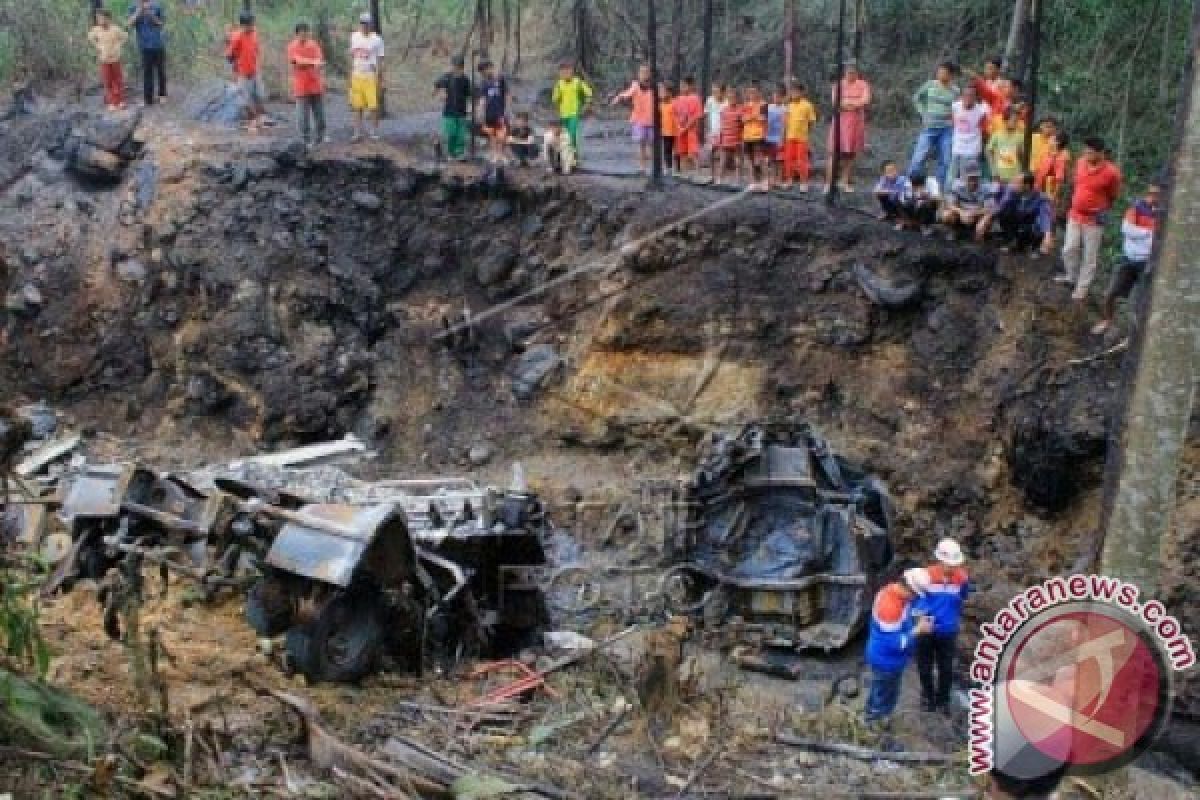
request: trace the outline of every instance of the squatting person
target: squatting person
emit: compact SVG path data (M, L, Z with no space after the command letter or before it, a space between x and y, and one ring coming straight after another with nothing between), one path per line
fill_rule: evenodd
M903 673L913 654L916 636L927 633L933 628L929 617L916 618L913 612L914 600L924 593L929 578L922 569L909 569L903 575L902 580L885 585L875 597L872 608L865 659L871 670L871 683L865 709L865 718L868 724L878 725L887 724L899 701Z

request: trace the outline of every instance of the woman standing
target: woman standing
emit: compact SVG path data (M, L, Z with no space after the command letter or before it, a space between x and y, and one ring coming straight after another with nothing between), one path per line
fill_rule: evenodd
M866 110L871 100L871 89L854 64L847 64L840 88L840 114L831 121L828 145L829 159L827 173L827 187L831 187L836 176L839 180L840 189L845 192L853 192L852 180L854 161L865 150L866 138ZM839 150L838 175L834 175L835 154ZM833 102L838 103L838 86L833 87Z

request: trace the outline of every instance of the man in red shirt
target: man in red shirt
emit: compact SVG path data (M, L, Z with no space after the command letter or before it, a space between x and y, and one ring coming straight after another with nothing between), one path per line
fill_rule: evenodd
M295 38L288 44L287 55L292 72L292 87L295 100L300 131L305 145L324 143L326 127L323 100L323 90L321 69L324 65L323 53L318 42L312 38L309 24L302 22L295 26ZM310 118L315 124L315 139L310 140Z
M254 15L249 12L242 12L239 17L240 28L232 33L229 39L225 56L232 66L240 88L247 94L250 105L250 119L248 125L248 130L255 133L265 112L262 100L263 93L258 73L259 46Z
M1086 301L1090 286L1096 274L1104 227L1108 213L1119 196L1122 178L1119 168L1106 157L1104 141L1095 137L1086 139L1083 154L1078 161L1074 173L1074 189L1069 210L1063 255L1065 274L1057 276L1055 281L1075 286L1071 297L1080 303Z

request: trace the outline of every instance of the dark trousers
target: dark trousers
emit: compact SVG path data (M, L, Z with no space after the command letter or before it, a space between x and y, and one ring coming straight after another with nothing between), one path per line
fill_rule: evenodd
M865 718L867 722L875 722L888 719L894 711L899 702L903 675L903 671L887 672L872 668L869 690L865 710Z
M309 95L296 98L298 124L302 138L306 144L311 143L319 144L324 141L326 129L326 123L323 99L323 95ZM312 136L311 131L315 124L315 136Z
M900 211L900 205L895 195L889 194L877 194L876 197L882 210L889 219L897 217Z
M927 226L932 225L936 222L937 208L937 201L930 199L922 200L900 201L898 213L900 218L906 222Z
M956 647L956 635L923 634L916 637L916 647L915 652L922 693L923 702L928 705L933 705L944 708L949 706L953 663Z
M662 136L662 142L663 158L667 169L669 170L674 168L675 137L671 136Z
M1000 236L1002 240L1019 249L1039 247L1045 235L1038 228L1036 219L1016 214L1001 214L995 217L1001 228Z
M515 157L523 164L537 159L537 147L534 143L522 144L515 143L510 145L512 151Z
M146 105L153 105L158 97L167 97L167 89L165 65L165 50L160 49L141 50L144 92L144 100ZM157 79L157 92L155 84Z

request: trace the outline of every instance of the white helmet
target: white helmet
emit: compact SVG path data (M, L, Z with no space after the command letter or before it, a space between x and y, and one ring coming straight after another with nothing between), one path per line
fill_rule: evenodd
M903 576L903 581L910 590L919 595L924 596L931 581L927 570L920 568L913 568L904 571Z
M954 539L946 538L939 542L934 552L935 558L940 562L948 566L955 567L962 565L965 560L961 547Z

